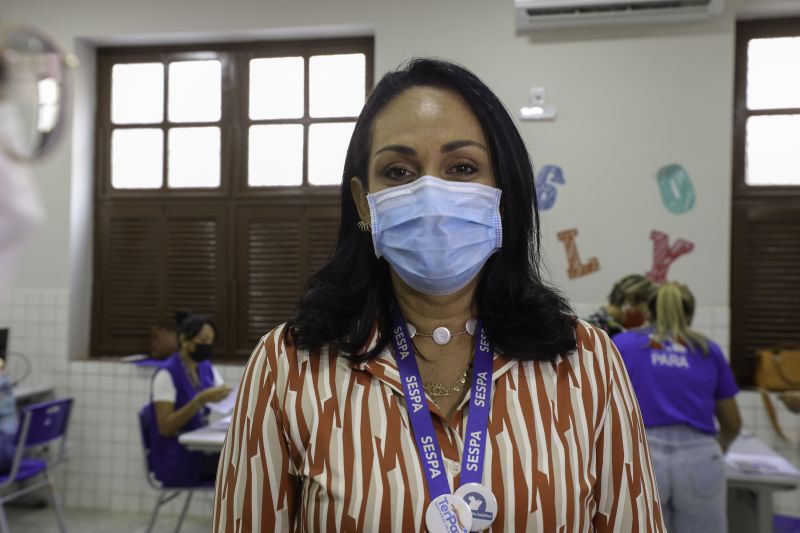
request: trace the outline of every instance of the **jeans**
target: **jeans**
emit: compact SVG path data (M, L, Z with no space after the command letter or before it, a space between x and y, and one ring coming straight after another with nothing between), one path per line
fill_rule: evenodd
M727 532L725 464L722 451L715 437L684 425L646 428L646 432L657 482L664 520L669 533L723 533Z

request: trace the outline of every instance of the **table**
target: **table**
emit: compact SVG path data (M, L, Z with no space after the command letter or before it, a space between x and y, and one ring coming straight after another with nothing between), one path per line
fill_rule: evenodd
M777 491L794 490L800 486L800 473L793 475L776 475L757 473L743 473L728 464L727 471L728 499L727 498L728 528L729 533L771 533L773 529L773 493ZM781 457L753 434L743 432L732 444L728 452L757 455L767 457Z
M52 386L32 385L17 385L12 388L12 394L14 395L18 408L22 408L23 406L47 400L52 399L54 395L54 390Z
M198 429L183 433L178 436L178 441L189 449L211 453L220 452L223 446L225 437L231 420L231 416L227 416Z

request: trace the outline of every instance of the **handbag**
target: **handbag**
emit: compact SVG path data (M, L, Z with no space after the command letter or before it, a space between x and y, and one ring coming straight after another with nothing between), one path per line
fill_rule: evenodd
M755 376L755 382L760 391L768 415L775 431L784 440L788 440L778 421L777 414L771 400L769 392L780 392L800 390L800 346L779 346L773 348L755 351L758 359Z

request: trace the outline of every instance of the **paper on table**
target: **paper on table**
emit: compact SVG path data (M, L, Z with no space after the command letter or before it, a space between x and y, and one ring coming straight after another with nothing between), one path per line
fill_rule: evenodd
M236 398L237 397L238 387L231 390L229 395L222 400L218 402L212 402L205 404L208 408L215 412L223 414L228 414L232 412L234 407Z
M783 457L776 455L769 455L729 452L725 457L727 464L743 474L753 474L796 477L800 476L800 471L796 467Z
M221 431L227 431L232 419L232 415L228 415L210 424L211 429Z

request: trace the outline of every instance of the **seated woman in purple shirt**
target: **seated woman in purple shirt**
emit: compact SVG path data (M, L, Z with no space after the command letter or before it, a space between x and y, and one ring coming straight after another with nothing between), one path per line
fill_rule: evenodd
M726 532L724 453L739 431L741 425L739 411L734 397L739 392L732 373L719 346L690 327L694 311L694 297L685 285L672 282L663 285L650 305L652 326L622 333L613 338L625 363L642 412L665 520L668 530L673 533ZM719 433L715 425L715 416L719 424Z
M207 316L181 312L176 314L179 350L161 364L152 381L151 401L153 426L150 431L151 439L151 463L155 476L165 486L195 486L200 483L214 481L219 455L188 450L178 442L177 435L207 425L209 410L206 404L224 399L231 392L231 387L224 384L221 376L211 363L210 359L216 334L215 326Z

